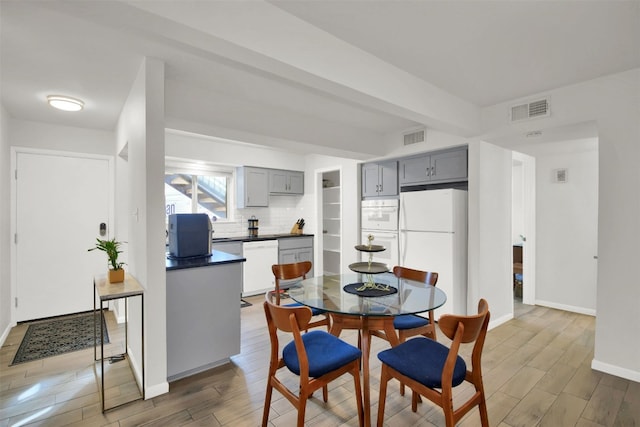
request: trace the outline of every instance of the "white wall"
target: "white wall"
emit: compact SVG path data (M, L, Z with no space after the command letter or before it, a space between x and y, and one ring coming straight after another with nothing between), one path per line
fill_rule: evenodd
M12 325L11 318L11 302L13 299L11 294L10 269L10 202L10 184L12 181L10 177L11 172L10 167L10 148L8 132L9 120L8 114L3 106L0 103L0 200L4 201L0 206L0 345L3 344Z
M244 143L213 138L205 136L167 130L165 136L166 156L194 160L199 160L222 165L239 166L251 166L281 169L304 170L304 156L280 149L275 149Z
M526 152L536 157L536 186L537 190L536 211L537 224L536 285L536 300L538 304L587 314L596 315L597 262L594 258L597 254L598 196L598 163L597 138L586 140L566 141L549 144L552 148L533 147ZM568 169L568 179L567 183L557 183L552 179L555 169Z
M512 155L511 151L482 141L474 141L469 143L468 234L468 277L467 310L471 314L477 311L477 305L480 298L486 299L490 305L491 319L490 327L494 327L513 318L513 299L511 274L512 270L511 221L511 189Z
M166 277L165 254L164 186L164 65L161 61L145 58L130 92L118 122L116 151L120 151L127 146L128 162L118 160L116 173L123 168L127 169L128 182L116 181L116 215L128 219L127 235L118 232L117 237L127 241L128 261L127 269L134 275L145 289L144 335L145 345L146 397L150 398L168 391L166 352ZM140 371L141 355L139 351L141 330L139 305L133 302L129 306L129 346L132 351L136 372Z
M467 144L469 139L432 129L426 129L425 134L425 141L408 145L404 145L404 138L402 133L392 135L388 135L391 152L385 157L400 157L455 146Z
M114 133L107 131L56 125L45 123L12 119L10 122L11 146L16 146L50 150L109 155L114 155Z
M640 294L636 271L628 266L634 266L640 257L640 249L636 243L640 238L640 170L638 163L640 154L640 68L565 87L542 94L534 94L530 96L550 95L552 113L550 117L515 126L506 122L508 109L516 100L483 109L483 128L497 132L523 132L557 127L591 121L597 121L599 140L598 263L598 282L597 286L595 354L592 366L596 369L640 382L640 340L629 338L640 336L640 311L638 305Z

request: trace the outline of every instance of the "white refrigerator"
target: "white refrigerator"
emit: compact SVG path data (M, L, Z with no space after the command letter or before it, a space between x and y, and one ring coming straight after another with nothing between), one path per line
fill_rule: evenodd
M467 191L455 189L440 189L423 191L403 192L400 196L400 219L399 224L400 264L406 267L438 273L438 281L436 286L444 291L447 297L445 305L436 310L436 319L443 314L450 313L467 315Z

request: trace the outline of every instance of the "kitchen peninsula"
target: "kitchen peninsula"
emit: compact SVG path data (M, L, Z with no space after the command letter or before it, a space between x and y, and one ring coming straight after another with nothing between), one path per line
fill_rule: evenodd
M242 236L213 238L211 256L166 260L167 290L166 298L167 312L167 380L172 381L186 377L228 362L230 357L240 353L241 328L240 323L240 298L244 291L245 269L247 263L256 262L254 253L243 252L243 244L266 241L277 242L277 252L273 259L265 263L265 271L257 271L258 276L267 280L267 284L258 286L260 289L248 294L264 293L264 286L272 287L273 276L270 269L272 264L313 260L313 234L261 234L257 236Z
M217 250L213 250L210 256L182 259L166 259L167 279L167 379L171 381L188 376L225 363L229 360L230 356L240 353L241 328L240 323L240 297L243 279L242 266L245 261L244 257Z

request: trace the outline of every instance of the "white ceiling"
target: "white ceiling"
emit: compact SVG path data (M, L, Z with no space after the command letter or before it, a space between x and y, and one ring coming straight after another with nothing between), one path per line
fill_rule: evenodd
M382 100L376 90L368 92L343 83L341 77L366 62L369 72L360 72L363 83L375 82L387 72L389 87L417 94L425 87L445 100L474 109L640 66L640 1L301 1L185 1L177 2L95 1L0 1L1 102L14 118L112 131L144 56L160 58L166 63L166 127L276 146L306 150L384 155L387 136L423 124L433 126L443 122L433 105L404 105L396 101ZM43 102L47 94L64 94L85 100L86 109L77 114L57 112ZM316 73L303 62L309 53L325 58L329 50L350 45L351 53ZM276 47L270 40L286 23L289 37ZM250 13L254 24L237 25ZM299 62L289 61L284 53L297 55ZM307 44L308 40L324 40L330 44ZM226 20L231 30L223 28Z

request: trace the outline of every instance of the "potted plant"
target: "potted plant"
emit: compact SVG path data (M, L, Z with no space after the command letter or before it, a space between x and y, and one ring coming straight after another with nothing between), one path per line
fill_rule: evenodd
M108 260L110 267L108 273L108 278L110 283L124 282L125 273L123 268L124 262L117 261L119 254L123 252L119 249L123 242L116 241L115 238L108 240L97 238L96 241L95 247L88 249L89 252L97 249L103 251L107 254Z

